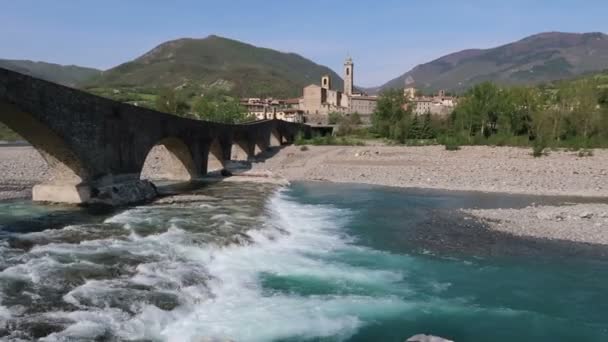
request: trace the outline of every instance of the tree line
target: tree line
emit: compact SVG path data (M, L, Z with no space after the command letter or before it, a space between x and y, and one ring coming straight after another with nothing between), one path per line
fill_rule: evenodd
M232 96L228 93L219 89L210 91L201 96L188 96L183 93L170 89L163 89L158 94L155 101L155 109L162 112L171 113L179 116L208 121L231 124L247 121L248 114L245 109L240 103L239 99Z
M412 106L407 104L402 92L398 90L386 90L379 98L376 110L372 118L373 130L379 136L402 142L412 139L429 139L436 138L439 142L450 141L463 145L477 144L508 145L529 145L586 148L587 147L608 147L608 88L595 78L587 78L574 81L562 82L549 86L501 86L488 82L474 86L458 99L458 104L451 114L444 118L436 118L426 114L421 117L412 113Z
M435 119L428 113L421 115L414 114L412 105L408 103L403 94L403 90L393 89L384 91L381 95L378 100L376 109L372 116L372 131L382 137L397 141L401 143L405 143L412 140L423 140L434 139L444 131L444 123L440 120Z

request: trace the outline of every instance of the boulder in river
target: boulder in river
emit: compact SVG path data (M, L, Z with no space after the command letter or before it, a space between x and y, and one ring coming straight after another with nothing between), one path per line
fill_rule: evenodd
M404 342L454 342L454 341L435 336L431 335L419 334L416 335L411 337Z

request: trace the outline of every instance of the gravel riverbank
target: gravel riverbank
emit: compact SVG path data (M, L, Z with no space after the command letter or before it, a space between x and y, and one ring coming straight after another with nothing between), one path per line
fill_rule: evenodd
M493 229L521 236L547 238L597 244L608 245L608 204L582 204L558 206L532 206L521 209L494 209L464 210L464 212L473 216Z
M48 166L39 153L29 146L0 146L0 200L19 198L25 198L31 196L31 189L33 185L47 179L48 175Z
M592 157L578 157L575 152L551 152L547 157L535 158L530 155L530 149L503 147L491 147L481 146L463 147L458 151L446 151L443 146L406 147L396 146L364 146L360 147L320 146L307 146L307 150L303 152L299 146L288 146L265 162L254 164L255 168L270 170L290 180L315 180L336 182L361 183L401 187L429 188L451 190L494 192L541 195L553 195L595 197L608 197L608 150L595 150Z

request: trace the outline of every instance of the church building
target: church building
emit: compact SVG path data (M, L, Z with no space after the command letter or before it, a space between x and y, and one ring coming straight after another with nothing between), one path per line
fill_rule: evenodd
M335 112L345 114L358 113L364 122L369 122L370 118L376 107L377 96L368 96L362 93L354 91L354 63L350 57L344 62L344 90L342 91L332 89L332 81L329 75L322 76L320 85L314 84L304 87L303 92L303 96L300 100L299 109L303 111L308 123L315 124L327 124L329 113Z

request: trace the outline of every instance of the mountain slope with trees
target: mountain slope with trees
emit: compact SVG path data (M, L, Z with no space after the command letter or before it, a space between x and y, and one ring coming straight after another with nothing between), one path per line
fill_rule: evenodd
M18 72L52 82L72 87L74 87L81 83L85 82L100 74L100 70L72 65L67 65L69 66L43 62L37 62L26 60L14 60L0 59L0 67Z
M458 92L464 91L477 84L489 81L505 85L528 85L560 79L572 78L582 74L608 69L608 35L599 32L579 34L575 33L549 32L531 36L516 42L489 49L472 49L450 54L425 64L420 65L381 86L379 90L403 88L405 86L413 86L424 91L434 91L442 89Z
M301 95L302 87L312 83L318 83L322 75L327 74L331 75L335 88L342 88L342 79L329 68L315 63L297 54L280 52L275 50L260 47L213 35L203 39L179 39L163 43L135 60L123 64L104 72L96 79L86 83L89 88L112 87L183 88L187 88L196 93L202 93L211 88L227 90L237 96L261 97L265 96L282 97L293 97Z

